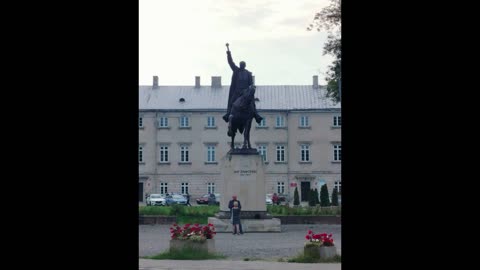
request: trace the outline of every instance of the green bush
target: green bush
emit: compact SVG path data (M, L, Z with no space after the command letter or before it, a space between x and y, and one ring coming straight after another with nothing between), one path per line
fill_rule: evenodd
M332 193L332 204L333 206L337 206L339 205L338 200L338 193L337 188L334 188L333 192Z
M316 194L314 190L312 189L310 189L308 193L308 202L309 206L315 206L316 202Z
M292 203L296 206L300 205L299 196L299 195L297 187L295 187L294 194L294 203Z
M320 193L320 205L324 207L325 206L330 206L329 194L328 191L327 184L323 184L325 185L322 185Z
M142 215L161 215L168 216L172 215L171 212L171 208L169 207L151 206L139 206L139 214Z
M309 207L311 206L303 207L301 206L291 207L287 205L273 206L267 206L267 212L273 215L281 215L285 216L292 215L315 215L319 216L326 215L341 215L340 207L323 207L319 206Z
M319 195L319 193L316 187L315 189L315 203L316 205L320 204Z

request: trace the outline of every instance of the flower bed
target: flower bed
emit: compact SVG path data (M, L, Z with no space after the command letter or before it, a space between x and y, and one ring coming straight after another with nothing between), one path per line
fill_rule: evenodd
M334 246L334 242L331 234L322 233L316 234L312 231L310 229L305 237L308 241L304 244L304 254L309 257L316 258L327 258L332 257L336 255L336 247Z
M214 236L216 233L213 224L209 224L205 226L200 226L199 224L195 224L192 226L189 224L185 224L182 228L176 224L172 224L174 225L170 229L171 236L170 245L170 249L182 249L186 248L195 249L207 250L209 252L215 252Z

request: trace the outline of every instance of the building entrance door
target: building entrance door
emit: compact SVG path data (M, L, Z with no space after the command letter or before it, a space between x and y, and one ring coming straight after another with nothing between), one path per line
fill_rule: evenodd
M310 182L308 181L302 181L301 184L301 201L308 201L307 195L310 189Z

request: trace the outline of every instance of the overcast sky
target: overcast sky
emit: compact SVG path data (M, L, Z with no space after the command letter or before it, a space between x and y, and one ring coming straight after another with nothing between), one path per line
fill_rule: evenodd
M332 62L332 56L322 55L323 47L327 34L323 32L305 31L316 13L329 4L329 0L182 0L139 0L139 85L151 85L154 75L159 76L159 85L194 85L194 76L201 76L201 85L211 85L211 76L222 76L222 85L230 85L231 71L227 63L225 43L229 42L234 62L238 65L241 60L245 61L248 69L254 74L256 85L311 85L313 75L319 75L319 84L325 84L324 78L327 67Z

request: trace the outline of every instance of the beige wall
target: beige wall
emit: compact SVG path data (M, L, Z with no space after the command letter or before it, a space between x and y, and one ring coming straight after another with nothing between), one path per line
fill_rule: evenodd
M216 189L220 191L220 171L219 164L206 164L206 144L214 144L216 148L215 158L217 162L229 151L230 137L227 136L227 124L222 120L223 112L159 112L141 111L140 114L143 118L144 128L139 130L139 143L144 145L144 164L139 164L139 175L148 177L150 185L144 187L145 193L160 192L160 182L168 182L168 192L180 192L180 182L189 182L189 192L194 198L207 192L207 182L216 182ZM314 177L310 187L315 188L315 184L320 178L325 180L331 194L335 182L340 180L341 163L333 162L333 142L341 142L341 128L332 128L333 122L333 115L340 115L340 110L334 112L315 111L303 112L286 111L278 112L260 112L267 122L266 128L258 128L256 123L252 123L251 137L252 147L256 147L260 143L267 145L268 149L268 162L265 166L266 184L266 193L272 193L277 191L277 182L285 182L285 190L293 197L293 190L290 186L290 182L296 182L300 190L299 177L305 176ZM300 163L300 142L310 142L310 163ZM180 164L180 143L189 143L189 152L191 164L186 165ZM159 144L165 144L169 146L169 164L159 164ZM276 146L280 143L286 145L286 163L275 163L276 153ZM167 116L169 121L169 129L158 129L156 122L158 116ZM179 129L179 119L180 115L189 115L190 129ZM301 115L308 115L310 127L305 129L299 128L299 119ZM283 115L285 120L286 128L275 128L275 119L277 115ZM207 129L207 116L214 116L217 129ZM234 142L243 143L243 135L237 134Z

